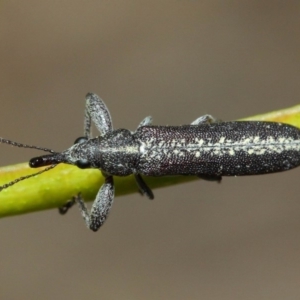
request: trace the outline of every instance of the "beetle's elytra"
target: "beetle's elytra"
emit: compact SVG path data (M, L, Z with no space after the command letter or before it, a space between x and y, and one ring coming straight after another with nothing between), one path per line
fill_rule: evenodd
M83 200L79 194L59 210L64 214L74 203L78 203L81 213L88 227L93 231L97 231L107 218L114 198L114 189L113 176L126 176L134 173L140 192L153 199L153 194L140 175L153 176L176 175L196 175L204 179L220 181L223 176L234 176L263 174L288 170L300 165L300 130L292 125L270 122L249 121L233 122L217 122L211 115L204 115L188 125L178 126L153 126L151 117L145 118L139 125L135 133L125 129L113 130L110 114L103 100L90 92L86 97L85 126L84 137L77 139L72 147L62 152L55 152L49 149L25 145L2 139L1 142L21 147L34 148L50 152L50 154L31 159L29 163L31 167L49 166L46 170L54 167L60 163L72 164L82 168L98 168L105 177L105 182L100 189L93 204L90 213ZM100 136L93 138L89 135L92 120L100 132ZM19 181L32 176L30 175L2 186L0 190L8 187Z

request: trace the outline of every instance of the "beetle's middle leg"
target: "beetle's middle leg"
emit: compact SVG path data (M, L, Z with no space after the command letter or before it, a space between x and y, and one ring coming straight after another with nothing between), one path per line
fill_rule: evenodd
M150 200L154 199L154 196L152 191L147 185L144 181L140 174L134 174L137 185L140 192L143 196L145 194ZM148 116L142 120L138 126L137 129L144 126L150 126L152 123L152 117L150 116Z
M152 191L147 185L144 181L140 174L134 174L140 193L143 195L145 194L150 200L152 200L154 199L154 195Z
M150 116L148 116L144 118L140 123L137 128L139 128L145 126L150 126L152 123L152 117Z

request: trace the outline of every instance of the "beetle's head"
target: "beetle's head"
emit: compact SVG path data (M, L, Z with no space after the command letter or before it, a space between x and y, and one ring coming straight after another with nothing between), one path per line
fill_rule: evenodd
M75 141L73 146L66 150L60 153L55 152L51 154L36 157L32 158L29 162L29 167L36 168L45 166L56 165L60 163L63 163L75 165L82 169L91 167L91 165L87 158L88 147L86 146L88 139L85 137L78 137Z
M65 163L75 165L81 168L89 168L90 164L85 153L84 149L88 148L84 146L88 142L88 138L84 137L76 138L74 145L68 149L60 153L47 148L38 147L15 142L1 138L0 139L0 143L5 143L10 145L24 148L28 148L41 150L47 152L51 154L35 157L29 160L29 166L32 168L47 167L42 170L38 172L25 176L23 176L1 186L0 187L0 191L9 187L21 181L34 176L45 172L53 168L61 163Z

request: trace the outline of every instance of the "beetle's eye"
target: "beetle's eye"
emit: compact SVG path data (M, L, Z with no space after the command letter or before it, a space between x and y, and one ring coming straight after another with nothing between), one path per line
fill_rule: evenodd
M74 142L74 144L78 144L86 142L88 139L89 138L83 137L78 137Z
M79 159L76 163L76 166L82 169L89 168L90 168L91 165L89 161L85 159L81 159L80 161Z

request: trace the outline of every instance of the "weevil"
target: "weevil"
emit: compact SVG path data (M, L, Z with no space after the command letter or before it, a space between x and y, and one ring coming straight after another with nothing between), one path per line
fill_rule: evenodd
M40 172L20 178L0 187L0 191L20 181L46 171L61 163L71 164L83 169L88 168L100 169L106 180L98 192L90 212L80 194L76 196L59 210L63 215L76 202L87 226L90 230L97 231L103 225L110 211L114 197L114 185L113 176L125 176L134 174L139 191L151 199L155 198L152 192L143 179L141 175L150 176L179 175L195 175L203 179L220 182L223 176L235 176L264 174L284 171L300 166L300 129L287 124L271 122L246 121L221 122L209 115L204 115L188 125L176 126L152 126L152 117L146 117L139 125L135 133L125 129L113 130L112 121L109 111L102 99L95 94L89 93L86 97L86 105L84 127L84 136L76 139L74 145L62 152L56 152L50 149L26 145L0 138L0 142L20 147L33 148L49 152L49 154L33 158L29 161L30 167L35 168L45 166L49 166ZM91 134L91 125L92 121L100 132L100 136L93 138Z

